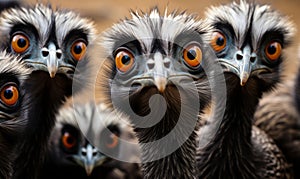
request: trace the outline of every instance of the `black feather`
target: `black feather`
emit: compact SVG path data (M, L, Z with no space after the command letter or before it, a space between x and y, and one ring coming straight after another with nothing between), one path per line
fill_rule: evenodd
M66 96L70 96L72 93L72 80L64 75L57 74L57 75L54 79L50 78L47 72L36 71L31 74L29 80L26 80L25 87L26 90L30 95L29 99L30 103L28 109L21 114L21 117L29 121L26 127L24 136L22 138L22 143L17 147L21 149L19 154L14 163L14 178L38 178L38 174L41 168L43 163L44 157L47 147L48 139L55 122L55 115L57 112L58 108L62 105L65 100Z
M236 75L228 73L229 74L225 74L227 89L227 98L224 116L222 119L216 119L222 121L212 141L203 149L199 151L198 159L200 178L260 178L264 176L267 176L265 172L269 170L264 167L271 165L268 162L269 158L260 149L261 145L253 145L252 140L257 138L257 136L252 137L252 118L260 97L262 96L262 92L269 90L272 86L278 77L276 73L268 81L252 78L251 77L245 86L240 86L240 80Z
M24 82L27 78L31 71L25 68L25 65L19 61L15 58L4 53L0 53L0 91L1 89L0 96L1 94L0 101L0 148L1 152L0 159L0 178L11 178L13 173L13 162L19 150L17 147L17 143L21 142L20 137L24 134L24 130L26 126L26 120L19 114L24 112L29 104L28 101L28 96L24 88ZM16 98L16 102L12 105L8 105L5 101L6 97L4 91L6 91L12 84L18 91L17 95L15 91L13 94Z

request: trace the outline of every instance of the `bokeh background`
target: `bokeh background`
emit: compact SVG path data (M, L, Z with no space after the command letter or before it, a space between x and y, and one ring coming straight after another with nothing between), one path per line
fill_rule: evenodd
M23 0L23 2L33 4L37 2L51 3L53 7L57 7L71 9L81 14L94 20L96 24L98 31L101 32L107 29L113 24L126 17L130 17L129 9L137 10L148 11L153 7L158 6L163 12L166 7L171 11L175 9L186 10L187 12L196 14L200 16L200 17L204 17L204 12L206 8L212 5L216 5L225 4L232 2L231 0ZM283 14L289 16L291 20L295 23L297 28L300 24L300 0L256 0L255 2L262 4L269 4L275 9L279 11ZM298 50L300 43L299 29L295 35L295 39L291 47L287 51L286 55L287 55L286 67L284 73L286 78L292 78L296 71L299 63L299 54Z

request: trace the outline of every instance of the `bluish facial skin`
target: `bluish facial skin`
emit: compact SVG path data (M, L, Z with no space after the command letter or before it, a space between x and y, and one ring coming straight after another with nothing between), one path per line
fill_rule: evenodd
M9 11L5 11L0 18L1 38L2 40L0 44L1 48L12 54L20 56L34 71L46 71L52 79L58 74L68 74L67 76L71 78L70 74L74 74L77 63L81 60L86 58L85 54L88 46L94 38L93 39L94 31L92 22L80 16L72 11L68 11L59 9L52 9L50 5L46 6L38 3L34 6L23 7L21 11L19 8ZM69 21L65 19L73 19Z
M59 144L60 144L59 148L62 153L62 155L66 160L76 164L80 166L85 169L87 176L92 175L93 170L98 167L113 159L104 154L108 151L118 151L119 147L119 141L118 132L113 130L113 132L108 131L102 131L99 138L101 145L100 151L97 147L95 147L82 135L80 130L71 125L66 124L61 131L61 135L59 138Z
M193 79L195 80L200 79L204 72L201 65L202 63L202 58L206 58L207 53L204 53L205 47L201 46L202 40L195 38L194 40L188 41L188 37L182 38L182 41L178 41L178 44L174 44L169 47L170 51L165 51L161 49L154 49L152 53L148 53L144 54L139 48L137 48L129 42L119 47L114 51L112 59L113 59L117 70L115 80L115 82L129 87L133 85L142 88L148 86L155 86L161 94L163 93L168 85L175 82L179 84L181 80L188 79ZM162 46L173 43L175 42L165 42L161 40L152 39Z
M251 41L247 42L240 48L232 35L230 34L230 30L228 30L224 27L223 29L216 29L212 36L211 45L215 51L218 57L218 61L222 64L225 72L230 72L236 74L240 79L240 85L243 86L245 85L250 77L260 73L265 73L272 72L272 67L275 66L281 62L281 50L282 46L281 39L274 38L273 40L268 38L260 44L261 48L254 50L252 46Z
M10 46L9 51L14 54L21 55L24 60L27 64L35 70L40 70L48 72L51 78L55 77L56 73L74 73L77 62L83 58L85 54L87 46L87 43L85 39L79 37L75 38L76 36L70 38L63 43L62 47L59 47L55 40L50 40L40 47L39 41L40 37L35 33L36 31L31 29L29 32L25 26L24 29L13 32L10 42Z
M87 175L90 176L92 173L94 168L95 168L103 164L103 163L109 159L108 157L99 152L97 148L96 148L90 144L87 144L86 147L82 147L78 150L78 154L76 155L71 155L70 158L72 160L85 169Z

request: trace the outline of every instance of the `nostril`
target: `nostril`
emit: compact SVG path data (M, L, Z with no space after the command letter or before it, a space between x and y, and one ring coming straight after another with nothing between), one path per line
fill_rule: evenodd
M58 59L60 59L62 55L62 53L58 52L57 51L56 55Z
M87 152L86 154L86 151L82 151L82 155L85 156L86 156Z
M42 50L42 55L43 57L47 57L49 55L49 51L45 50Z
M155 64L153 63L147 63L147 65L149 69L153 69Z
M237 60L242 60L243 58L243 56L239 54L236 55Z
M164 62L165 67L168 68L170 67L170 61L166 61L168 62Z
M253 63L254 61L255 63L256 57L250 57L250 61Z

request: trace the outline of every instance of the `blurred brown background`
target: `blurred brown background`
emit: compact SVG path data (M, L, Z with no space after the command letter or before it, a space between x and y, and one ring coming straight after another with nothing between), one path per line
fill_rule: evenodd
M203 17L205 9L211 5L215 5L226 4L233 1L227 0L159 0L63 0L23 0L24 2L28 2L32 4L38 2L43 2L47 3L49 2L55 7L59 7L71 9L82 14L83 16L87 16L95 21L99 32L100 32L110 27L112 24L125 17L130 17L129 10L131 9L135 10L140 9L144 11L148 11L152 7L157 6L163 10L166 6L170 10L176 9L183 10L187 10L187 12L199 14L200 17ZM282 13L289 16L294 22L298 27L300 23L300 9L299 11L300 4L300 0L257 0L255 1L262 4L266 3L272 5L273 8L278 10ZM287 76L292 76L297 68L298 60L297 60L299 41L299 30L295 37L294 43L291 48L288 49L288 58L286 72Z

